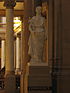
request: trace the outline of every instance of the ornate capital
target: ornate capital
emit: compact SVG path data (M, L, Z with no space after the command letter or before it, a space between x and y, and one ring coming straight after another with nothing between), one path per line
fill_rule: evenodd
M7 8L11 8L15 7L16 3L16 1L14 0L4 0L4 6Z

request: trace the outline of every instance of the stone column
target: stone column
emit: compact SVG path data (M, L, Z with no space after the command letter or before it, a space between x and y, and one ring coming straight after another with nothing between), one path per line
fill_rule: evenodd
M22 73L21 78L21 93L26 93L25 84L24 83L25 79L26 65L29 60L28 51L28 44L29 36L28 23L29 17L33 16L32 15L32 11L33 13L32 8L32 0L24 0L24 12L23 25L23 31L21 33L21 44L22 42L21 49L22 53L21 58L21 69Z
M5 74L5 87L6 93L16 93L15 89L16 89L15 77L14 66L14 37L13 24L14 11L14 7L16 3L15 4L15 0L5 0L4 5L6 8L6 64L5 68L6 66L5 71L6 69Z
M17 35L16 40L16 71L19 71L20 69L20 39Z
M5 40L1 40L1 70L5 65Z

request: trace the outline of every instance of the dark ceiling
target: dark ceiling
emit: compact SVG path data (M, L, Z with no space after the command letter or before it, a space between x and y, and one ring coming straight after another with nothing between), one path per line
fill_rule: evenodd
M16 2L23 2L25 0L16 0ZM0 0L0 2L4 1L5 0Z

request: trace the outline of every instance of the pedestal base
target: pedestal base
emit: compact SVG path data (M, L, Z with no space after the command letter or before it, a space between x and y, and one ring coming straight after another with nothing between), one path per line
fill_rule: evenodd
M6 93L16 93L16 81L15 74L12 74L10 71L9 74L6 74L5 79L5 89Z
M38 64L34 63L35 64L32 63L30 64L28 64L28 66L29 70L27 71L28 75L28 93L51 93L51 77L50 70L46 63L36 63Z

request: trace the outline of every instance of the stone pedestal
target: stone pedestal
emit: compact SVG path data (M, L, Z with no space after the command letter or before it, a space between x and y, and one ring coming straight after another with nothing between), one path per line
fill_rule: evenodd
M15 81L16 83L16 78L14 74L14 72L8 72L5 78L5 89L6 93L16 93L16 88Z
M51 93L51 77L50 70L46 63L30 63L32 64L28 64L27 71L28 74L27 75L28 79L28 83L27 87L28 93Z

